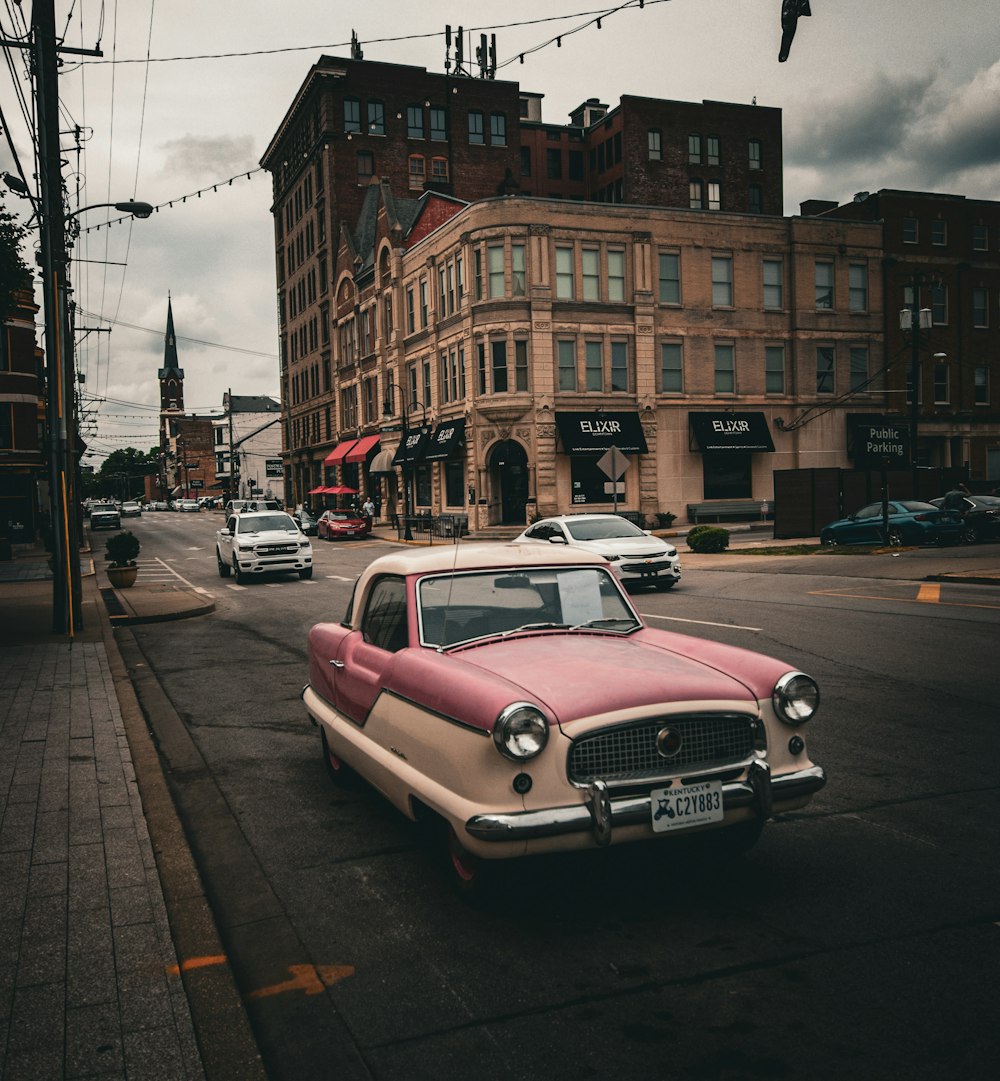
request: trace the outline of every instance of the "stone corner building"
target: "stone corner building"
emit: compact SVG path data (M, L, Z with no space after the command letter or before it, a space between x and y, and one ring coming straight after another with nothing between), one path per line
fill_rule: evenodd
M400 508L405 479L414 511L468 515L473 528L522 523L536 513L622 509L646 519L670 511L683 521L700 504L733 505L773 501L775 470L849 466L850 418L884 412L882 223L829 216L782 216L781 111L764 107L623 97L613 109L590 98L561 126L542 122L539 95L522 93L516 83L435 75L418 68L323 56L309 73L261 162L272 175L281 347L281 383L286 491L290 502L344 487ZM597 463L611 446L626 454L628 467L616 487Z

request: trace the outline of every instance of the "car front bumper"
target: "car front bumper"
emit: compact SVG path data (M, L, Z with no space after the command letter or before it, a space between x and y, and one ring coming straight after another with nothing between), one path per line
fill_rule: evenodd
M596 781L588 787L585 803L521 812L475 815L464 824L470 836L486 842L508 842L591 832L600 845L610 843L612 832L617 827L649 824L652 819L651 795L636 795L612 799L605 782ZM747 779L723 782L723 805L726 812L740 808L750 808L756 817L762 821L770 817L776 804L794 804L811 796L826 784L825 770L815 765L773 778L765 762L756 762L749 768Z

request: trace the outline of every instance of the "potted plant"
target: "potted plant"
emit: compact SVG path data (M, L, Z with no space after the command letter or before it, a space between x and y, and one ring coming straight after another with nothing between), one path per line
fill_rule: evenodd
M129 588L134 584L137 574L137 567L135 559L140 550L140 543L132 532L127 530L110 536L106 542L105 553L108 561L107 572L110 583L116 588Z

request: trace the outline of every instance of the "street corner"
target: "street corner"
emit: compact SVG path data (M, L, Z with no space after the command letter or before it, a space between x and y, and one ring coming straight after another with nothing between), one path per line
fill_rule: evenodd
M100 592L112 626L121 626L153 623L184 619L208 614L215 611L215 602L208 594L170 583L158 583L154 585L129 587L126 591L109 585L100 587Z

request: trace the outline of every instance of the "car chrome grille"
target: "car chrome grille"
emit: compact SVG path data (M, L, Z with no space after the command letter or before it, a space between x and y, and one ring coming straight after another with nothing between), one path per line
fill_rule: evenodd
M623 563L620 568L624 571L635 572L639 573L669 569L672 564L667 560L650 560L640 563Z
M679 775L696 770L722 768L742 762L751 757L754 749L756 720L752 716L733 714L705 714L693 716L666 717L599 731L574 741L569 756L569 778L573 783L586 784L596 779L612 782L626 782L667 775ZM657 751L657 736L665 727L680 735L680 751L669 757L664 757Z
M263 556L294 553L298 551L298 545L280 544L282 545L259 545L255 550L258 554Z

